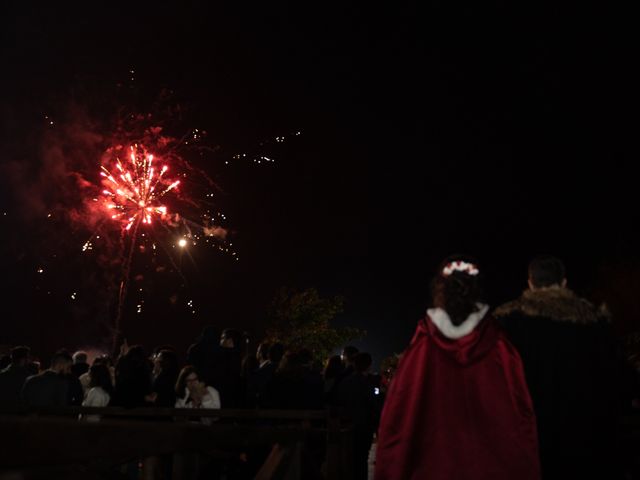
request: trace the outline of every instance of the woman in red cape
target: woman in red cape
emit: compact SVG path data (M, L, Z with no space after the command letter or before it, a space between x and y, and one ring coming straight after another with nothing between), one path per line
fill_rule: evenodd
M404 353L390 387L379 427L375 466L375 480L409 480L416 479L439 480L538 480L540 476L535 418L519 355L488 313L488 306L483 304L477 264L462 257L452 257L444 262L433 283L434 308L429 310L425 319L420 321L410 345Z

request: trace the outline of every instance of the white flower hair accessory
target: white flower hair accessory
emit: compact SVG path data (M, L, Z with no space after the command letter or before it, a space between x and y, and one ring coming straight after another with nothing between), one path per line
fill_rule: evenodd
M462 261L454 261L449 263L443 268L442 273L445 276L449 276L455 272L462 272L467 274L471 276L476 276L479 274L479 270L477 266L471 263L466 262Z

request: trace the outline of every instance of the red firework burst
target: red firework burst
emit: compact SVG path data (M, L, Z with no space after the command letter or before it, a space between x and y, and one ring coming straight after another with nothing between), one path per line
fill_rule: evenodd
M116 157L115 166L118 171L114 176L103 164L101 174L105 179L103 183L105 187L102 193L106 196L105 205L110 214L112 219L122 222L123 228L128 231L137 222L151 224L154 217L161 218L167 216L167 208L158 201L165 195L180 184L179 180L171 181L164 176L169 167L165 165L158 169L154 166L154 156L148 153L144 146L134 145L130 147L130 153L125 163Z

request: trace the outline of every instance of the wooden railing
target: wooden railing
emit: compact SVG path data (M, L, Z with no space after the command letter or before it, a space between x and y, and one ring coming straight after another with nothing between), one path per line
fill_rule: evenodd
M322 438L326 446L325 460L322 470L325 478L335 480L350 479L352 475L352 431L351 426L332 411L194 409L152 408L127 409L114 407L99 408L84 407L18 409L0 413L0 436L3 440L0 450L0 480L18 473L30 478L72 478L72 472L80 472L79 477L90 478L115 467L137 459L196 451L207 455L227 449L238 450L260 447L271 448L271 453L255 477L260 480L302 478L305 444L311 438ZM79 421L79 416L99 419L99 421ZM182 478L180 472L174 472L174 480ZM211 422L203 423L202 418L210 418Z
M138 409L70 407L62 408L19 409L0 413L0 480L27 479L87 479L105 478L101 474L134 460L193 451L209 454L226 449L242 450L257 447L275 448L255 477L259 480L303 478L304 457L302 453L306 442L313 436L325 439L326 453L322 472L325 479L345 480L352 478L352 430L348 423L334 412L327 411L196 409L148 408ZM638 448L640 444L640 415L622 417L619 422L624 444L634 453L627 461L639 468ZM100 421L78 421L79 415L100 415ZM174 470L173 480L182 480L181 472ZM212 418L211 425L206 425L201 422L201 418Z

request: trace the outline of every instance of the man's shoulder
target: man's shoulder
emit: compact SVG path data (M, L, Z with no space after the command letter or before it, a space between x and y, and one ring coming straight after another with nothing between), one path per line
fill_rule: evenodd
M42 381L43 378L45 378L45 374L47 374L47 372L41 372L36 374L28 376L26 379L26 382L30 382L30 383Z
M47 382L47 378L42 373L29 376L24 380L23 389L28 390L41 388L41 386Z
M505 303L495 308L492 314L497 321L502 322L505 318L515 316L513 315L518 315L518 316L522 314L522 307L520 299L516 299Z
M27 377L24 383L37 384L68 384L69 380L61 375L58 374L52 371L47 370L38 374Z
M270 362L260 367L253 372L253 375L257 377L261 377L273 375L277 368L273 363Z

